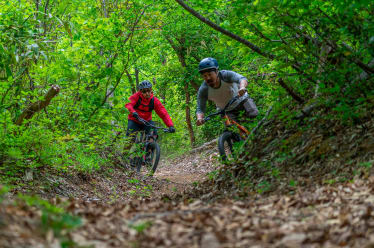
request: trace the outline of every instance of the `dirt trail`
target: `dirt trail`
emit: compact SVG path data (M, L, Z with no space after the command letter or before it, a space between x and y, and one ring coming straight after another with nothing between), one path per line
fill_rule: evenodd
M266 196L254 193L248 198L239 200L223 199L209 202L201 199L185 198L181 200L172 197L172 193L180 193L191 188L192 183L204 180L206 173L214 169L216 151L211 149L195 154L191 154L169 161L163 160L154 178L144 179L147 184L154 185L152 195L128 195L119 197L112 203L102 200L87 200L87 196L99 197L90 187L106 184L99 192L106 200L110 194L105 196L105 190L111 191L110 183L101 178L87 178L85 184L88 190L80 195L70 199L70 203L66 210L73 215L83 219L83 226L63 236L81 246L102 248L123 247L205 247L213 248L244 247L358 247L366 248L374 247L374 176L364 180L357 179L354 182L320 186L296 187L294 191L288 194L274 194ZM0 213L0 247L60 247L61 238L52 231L44 231L41 219L41 212L35 208L24 205L3 204ZM122 192L143 188L135 181L124 180L123 174L113 179Z
M163 181L164 183L158 190L158 195L177 193L183 194L183 192L191 189L192 185L203 181L207 179L207 174L212 171L215 167L217 163L218 150L213 146L209 146L204 150L197 153L189 153L171 160L162 159L154 177L157 180Z
M154 177L160 179L166 179L172 182L182 184L189 184L206 179L206 174L214 169L216 163L216 159L218 155L216 148L212 147L212 148L199 153L185 155L172 160L161 160L159 167L155 173Z

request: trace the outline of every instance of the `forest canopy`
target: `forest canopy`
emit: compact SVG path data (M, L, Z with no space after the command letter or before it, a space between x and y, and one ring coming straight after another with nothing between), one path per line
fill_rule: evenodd
M174 122L178 133L161 137L164 154L182 153L192 147L217 137L224 126L219 121L209 123L199 129L195 125L196 92L202 81L197 69L198 62L205 57L214 57L219 61L220 69L233 70L247 77L249 81L248 92L258 105L260 112L257 121L263 117L269 107L273 106L273 115L280 119L291 122L316 108L328 110L333 119L349 125L367 116L365 106L373 102L374 44L374 2L367 0L358 1L336 0L281 1L271 0L204 1L200 0L125 1L111 0L92 1L42 0L0 0L0 144L0 181L16 182L24 170L51 167L58 171L76 170L89 172L114 163L117 150L125 133L128 111L123 107L141 80L150 80L154 85L154 93L162 101ZM257 126L254 122L245 124L249 127ZM211 103L207 109L214 112L214 107ZM155 114L153 118L162 124Z

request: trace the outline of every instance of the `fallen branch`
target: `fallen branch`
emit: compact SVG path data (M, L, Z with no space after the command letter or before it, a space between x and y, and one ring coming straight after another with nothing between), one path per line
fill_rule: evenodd
M51 100L59 93L60 89L61 88L57 85L52 85L52 86L49 90L45 95L43 100L38 101L31 104L24 110L15 122L16 125L20 125L22 124L24 119L28 119L32 118L33 115L43 109L49 105Z
M190 7L182 0L176 0L176 2L180 5L186 10L201 21L219 32L245 45L255 52L263 56L272 60L276 59L275 58L275 55L274 55L262 50L261 49L260 47L241 37L221 27L215 23L214 23L210 20L206 18Z
M310 115L311 112L318 106L320 106L320 104L319 104L315 102L311 104L304 107L299 114L295 117L294 118L294 119L299 120L300 120Z
M210 141L206 143L205 143L199 147L195 148L190 151L190 153L196 153L206 149L210 146L218 142L218 138L215 139Z
M365 71L363 72L361 72L361 74L357 76L355 80L354 81L354 82L361 81L369 79L369 77L372 75L370 75ZM372 68L374 67L374 59L372 59L368 65L371 69Z
M278 82L292 97L292 98L301 104L303 104L305 102L303 98L302 98L293 91L289 86L285 84L284 80L281 77L280 79L279 77Z

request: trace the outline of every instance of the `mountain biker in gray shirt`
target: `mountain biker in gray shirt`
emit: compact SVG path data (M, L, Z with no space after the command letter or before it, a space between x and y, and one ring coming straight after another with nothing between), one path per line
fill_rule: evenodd
M204 58L199 64L199 71L204 80L203 84L200 87L197 94L197 111L196 109L197 121L196 123L198 126L204 124L204 115L206 108L207 99L213 101L219 109L223 109L230 100L235 96L239 96L238 100L236 101L227 108L227 115L231 118L237 121L240 119L242 113L244 113L244 117L255 118L258 114L258 110L253 100L249 96L246 89L248 82L245 77L235 72L226 70L218 70L218 63L216 59L212 58Z

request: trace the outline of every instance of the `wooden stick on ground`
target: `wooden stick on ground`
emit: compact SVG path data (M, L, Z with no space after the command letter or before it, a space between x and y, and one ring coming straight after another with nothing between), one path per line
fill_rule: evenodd
M214 144L216 144L218 142L218 138L215 139L205 143L199 147L196 148L191 150L190 152L191 154L199 152L204 150L207 149Z

